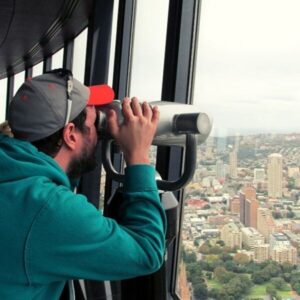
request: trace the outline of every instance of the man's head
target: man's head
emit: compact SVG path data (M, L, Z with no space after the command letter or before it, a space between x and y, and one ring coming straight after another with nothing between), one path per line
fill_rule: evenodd
M101 105L106 104L112 101L114 97L113 90L106 85L102 85L87 87L74 78L69 70L61 69L57 69L25 81L19 89L9 105L8 116L8 122L13 132L17 138L31 142L39 140L49 136L66 125L70 121L75 119L84 109L88 105Z
M19 139L28 141L35 145L38 149L55 158L67 173L76 175L85 171L84 160L89 160L93 155L97 137L96 129L94 125L96 118L95 106L107 104L113 100L114 96L113 90L106 85L102 85L89 87L83 85L77 80L73 78L71 72L67 70L58 69L26 81L20 88L9 105L8 116L8 120L15 137ZM73 166L76 161L78 166Z

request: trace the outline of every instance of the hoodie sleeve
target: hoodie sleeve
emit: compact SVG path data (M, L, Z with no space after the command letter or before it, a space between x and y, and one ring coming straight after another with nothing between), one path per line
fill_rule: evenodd
M105 217L81 195L75 195L62 187L58 187L41 210L34 222L28 235L25 248L25 266L29 283L38 284L73 278L79 278L99 280L119 280L149 274L159 269L164 259L165 233L166 227L165 212L161 205L156 185L153 167L146 165L134 165L126 168L124 191L124 198L121 206L119 223L112 219Z

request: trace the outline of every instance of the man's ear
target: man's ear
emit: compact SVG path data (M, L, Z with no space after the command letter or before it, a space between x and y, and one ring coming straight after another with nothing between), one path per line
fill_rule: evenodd
M72 123L68 123L65 127L63 131L63 139L65 146L69 148L71 150L75 150L77 142L78 142L78 132L76 129L75 125Z

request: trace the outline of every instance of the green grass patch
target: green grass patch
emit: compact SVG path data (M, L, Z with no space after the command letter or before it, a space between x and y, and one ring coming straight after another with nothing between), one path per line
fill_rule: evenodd
M291 291L278 291L277 289L277 294L281 296L283 298L290 298L292 295Z
M249 300L252 299L262 298L267 295L266 292L266 287L270 284L269 282L264 284L259 285L255 285L252 287L247 295L245 295L245 299ZM217 289L221 289L222 288L222 284L218 282L219 281L213 279L211 280L206 279L206 283L208 287L208 289L213 289L213 288ZM287 291L281 291L277 290L277 294L281 296L283 298L287 298L291 297L291 290Z
M271 283L267 283L259 285L254 285L250 290L246 297L246 299L257 298L266 296L266 287ZM279 295L283 298L287 298L291 296L291 291L281 291L277 290L277 294Z
M216 280L212 279L210 280L206 280L206 281L208 288L209 289L213 289L213 288L217 289L221 289L222 286L223 285Z
M262 284L260 285L255 285L252 287L247 295L247 297L257 297L261 296L262 297L266 295L266 288L268 284Z

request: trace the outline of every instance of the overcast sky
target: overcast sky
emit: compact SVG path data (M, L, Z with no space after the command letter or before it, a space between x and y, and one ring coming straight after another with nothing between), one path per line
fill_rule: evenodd
M300 0L202 0L195 86L194 102L213 117L214 123L214 134L222 135L258 132L300 132L299 118L300 112ZM147 100L160 100L162 74L168 5L168 0L138 0L134 52L131 94ZM4 82L0 83L0 95L3 102L3 90ZM4 119L4 112L0 110L0 120Z
M265 132L288 132L293 131L300 132L299 118L300 110L300 7L300 0L202 0L194 99L194 103L200 106L203 111L210 113L214 121L214 134L220 135ZM145 1L138 2L138 7L149 13L145 15L138 14L137 21L135 56L133 64L133 93L145 97L159 97L161 77L157 75L162 67L163 54L161 45L164 43L165 33L162 29L167 15L167 1L157 0L149 4ZM152 15L156 15L155 23Z
M300 22L299 14L300 10L300 0L203 0L198 51L198 60L195 93L195 101L203 105L204 110L211 112L214 118L214 127L219 134L225 134L232 131L236 133L269 131L273 132L292 131L300 132L299 116L300 110Z

